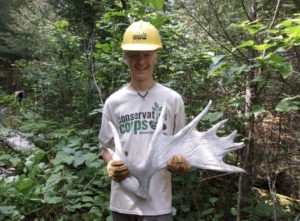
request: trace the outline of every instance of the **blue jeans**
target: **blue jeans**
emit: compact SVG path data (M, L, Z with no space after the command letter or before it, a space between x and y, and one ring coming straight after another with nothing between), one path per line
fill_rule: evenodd
M161 215L155 216L143 216L127 214L124 214L112 211L112 213L113 221L173 221L172 215L170 214Z

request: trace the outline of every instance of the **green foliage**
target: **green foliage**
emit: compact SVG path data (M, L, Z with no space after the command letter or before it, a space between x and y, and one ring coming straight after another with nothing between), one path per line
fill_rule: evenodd
M13 38L16 39L10 34L15 31L11 26L11 25L14 21L14 16L9 12L15 8L19 8L20 4L21 6L21 1L17 0L14 0L10 1L5 1L1 2L1 7L0 12L1 16L0 23L0 33L1 31L0 40L0 56L1 60L11 59L15 59L20 58L20 54L24 52L22 46L14 44L10 41L12 37Z
M300 102L295 99L300 99L300 96L296 96L292 97L289 97L282 100L280 102L276 107L276 111L281 112L285 112L296 111L300 109Z
M108 207L110 181L103 161L98 159L98 146L97 135L99 127L99 116L102 111L102 101L128 81L130 73L124 63L120 44L124 30L133 21L141 19L152 22L160 31L164 47L159 53L160 57L155 72L155 79L179 92L184 98L188 121L201 111L209 99L213 99L213 108L200 124L201 128L206 128L223 118L230 118L228 126L219 132L223 135L235 128L240 132L244 130L245 78L249 70L257 73L250 83L255 86L255 102L250 112L257 120L267 112L291 113L299 110L299 95L292 89L283 94L278 88L299 83L299 74L285 54L299 45L299 16L289 19L285 19L270 29L264 19L241 22L245 18L236 1L228 1L218 4L216 8L210 5L212 1L198 1L203 4L198 9L192 1L187 1L192 7L190 14L196 10L204 17L195 23L180 14L181 7L166 0L100 1L72 1L68 0L50 1L34 0L14 14L15 22L14 30L21 34L22 38L8 38L4 41L14 46L26 46L30 56L15 62L13 71L18 72L18 87L25 88L28 95L24 101L19 104L14 101L14 96L0 93L1 138L16 130L34 142L38 148L24 155L17 153L2 145L0 151L0 165L16 168L19 172L15 175L7 177L0 177L0 220L111 220ZM177 217L181 220L217 220L235 219L237 215L236 202L236 177L227 176L223 179L205 180L215 174L211 172L193 170L187 177L174 177L174 194L173 203L177 210ZM257 196L249 199L251 206L245 209L249 216L247 220L265 220L271 216L272 207L265 200ZM198 24L204 24L217 40L222 40L225 36L218 35L222 29L221 25L226 29L236 44L226 50L213 42L206 33L197 29ZM278 95L281 100L268 105L264 101L262 95L269 93ZM289 220L292 215L285 212L285 208L278 207L279 217L283 220ZM239 164L237 154L230 154L224 159L231 164ZM217 13L227 12L221 23L213 16L215 8ZM242 60L231 55L244 55ZM5 13L3 17L13 19ZM244 139L240 133L237 139ZM255 56L248 59L253 51ZM99 86L99 90L95 90L95 84ZM233 11L228 10L229 3ZM232 25L233 21L240 25ZM225 46L229 42L223 41Z
M203 179L203 177L212 176L214 173L196 170L193 170L189 176L181 177L173 177L173 185L175 190L173 192L173 197L174 205L177 210L177 216L179 220L184 220L219 221L224 220L224 216L228 211L222 209L221 205L225 202L227 204L226 208L234 207L232 204L236 196L232 191L228 192L228 186L224 185L228 182L224 179L216 180ZM234 214L230 215L230 217L233 221L234 217ZM226 217L229 218L228 215L227 213Z
M0 105L4 107L4 106L8 106L8 105L12 104L15 99L16 98L12 95L4 95L2 92L1 94Z
M15 68L23 72L22 79L22 84L28 89L27 93L32 93L39 105L35 105L35 108L40 110L43 115L47 115L51 114L58 115L67 115L72 113L72 115L83 115L80 113L89 111L81 107L86 107L82 94L87 94L88 89L86 84L84 84L84 79L87 77L86 60L80 50L80 38L71 34L67 29L69 23L65 20L54 23L51 30L46 38L48 45L48 49L43 53L48 53L52 56L42 61L33 60L31 61L20 60L15 64ZM75 108L76 112L72 112Z
M12 166L20 168L24 167L20 175L5 178L1 176L0 183L0 197L1 205L0 214L1 220L5 219L14 220L21 220L26 217L39 217L39 219L52 220L64 219L79 220L104 220L104 217L108 216L108 204L110 180L108 179L106 169L104 162L99 160L97 155L98 151L98 147L94 146L90 137L92 131L88 130L79 130L75 133L67 130L51 131L63 139L59 139L54 144L50 139L47 141L54 145L48 153L42 150L37 150L24 156L20 156L16 157L16 154L6 149L3 151L10 154L1 154L1 162L6 164L7 167Z
M274 207L272 206L272 202L270 198L271 197L261 196L257 196L254 198L253 196L248 198L251 201L256 203L248 207L242 209L250 214L249 215L246 220L249 221L257 221L271 219L269 218L274 217ZM286 212L283 206L277 205L276 210L276 216L278 220L293 220L293 215L291 215L287 210Z
M276 73L278 77L286 81L293 80L297 81L293 83L299 82L299 77L293 70L292 64L282 55L293 47L299 45L299 37L298 33L299 29L299 17L288 19L279 23L274 29L267 29L267 26L257 20L253 22L247 21L235 26L236 27L241 28L247 31L252 35L256 35L258 40L251 40L245 41L232 50L235 51L236 49L249 50L255 50L257 55L255 59L248 62L242 65L237 65L226 60L224 55L217 55L212 57L212 62L209 73L209 76L219 78L226 85L236 84L238 79L244 76L245 73L250 70L261 74L255 76L251 83L257 87L256 96L258 96L263 92L265 88L269 88L269 85L278 83L271 80L272 77L271 72ZM290 96L282 100L274 109L279 112L286 112L294 110L298 110L298 102L293 100L299 97L296 93L295 96ZM264 107L259 104L255 104L252 108L252 114L256 117L265 112ZM266 31L269 34L265 37Z

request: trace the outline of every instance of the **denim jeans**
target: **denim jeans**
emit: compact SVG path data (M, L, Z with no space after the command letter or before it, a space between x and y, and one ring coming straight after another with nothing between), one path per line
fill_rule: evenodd
M113 221L173 221L172 214L168 214L155 216L143 216L127 214L124 214L112 211L112 213Z

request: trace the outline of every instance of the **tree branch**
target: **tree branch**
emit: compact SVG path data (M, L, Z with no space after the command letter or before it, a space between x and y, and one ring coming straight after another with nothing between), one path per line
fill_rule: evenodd
M219 44L221 48L222 48L235 57L241 59L245 61L246 60L248 60L238 55L234 53L222 43L218 40L217 39L214 35L203 26L202 22L197 19L191 12L192 11L188 10L186 6L181 2L180 6L185 10L187 15L193 19L198 25L208 36L212 38L212 40ZM203 17L206 19L206 18L204 15ZM201 14L202 16L202 13Z
M282 0L278 0L277 3L275 10L274 15L271 22L269 26L269 31L271 29L273 25L277 15L278 11L281 1Z
M99 94L100 100L102 105L103 103L102 94L101 90L96 81L95 76L94 58L94 52L95 34L95 29L93 29L88 43L89 61L89 70L93 81L93 85L94 85L96 89Z
M241 3L244 11L248 19L248 20L252 21L252 19L249 14L247 10L245 5L244 0L240 0Z
M273 25L277 15L281 0L277 0L277 4L275 10L272 20L268 28L268 32L272 27ZM264 58L266 53L266 49L265 49L262 54L263 59ZM258 75L259 75L261 74L261 70L260 68Z
M215 8L212 2L210 1L212 0L208 0L208 1L211 6L213 10L213 12L222 30L225 35L227 41L228 40L234 48L235 46L236 48L236 45L229 35L227 31L221 21L218 14L217 13ZM241 50L237 48L237 52L243 57L247 57L240 51Z

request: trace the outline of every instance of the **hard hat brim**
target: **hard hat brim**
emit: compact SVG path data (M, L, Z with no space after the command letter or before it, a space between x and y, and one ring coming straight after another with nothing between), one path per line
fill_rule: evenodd
M151 44L138 44L134 43L132 44L124 44L120 47L125 51L152 51L156 50L163 47L161 46L163 45Z

